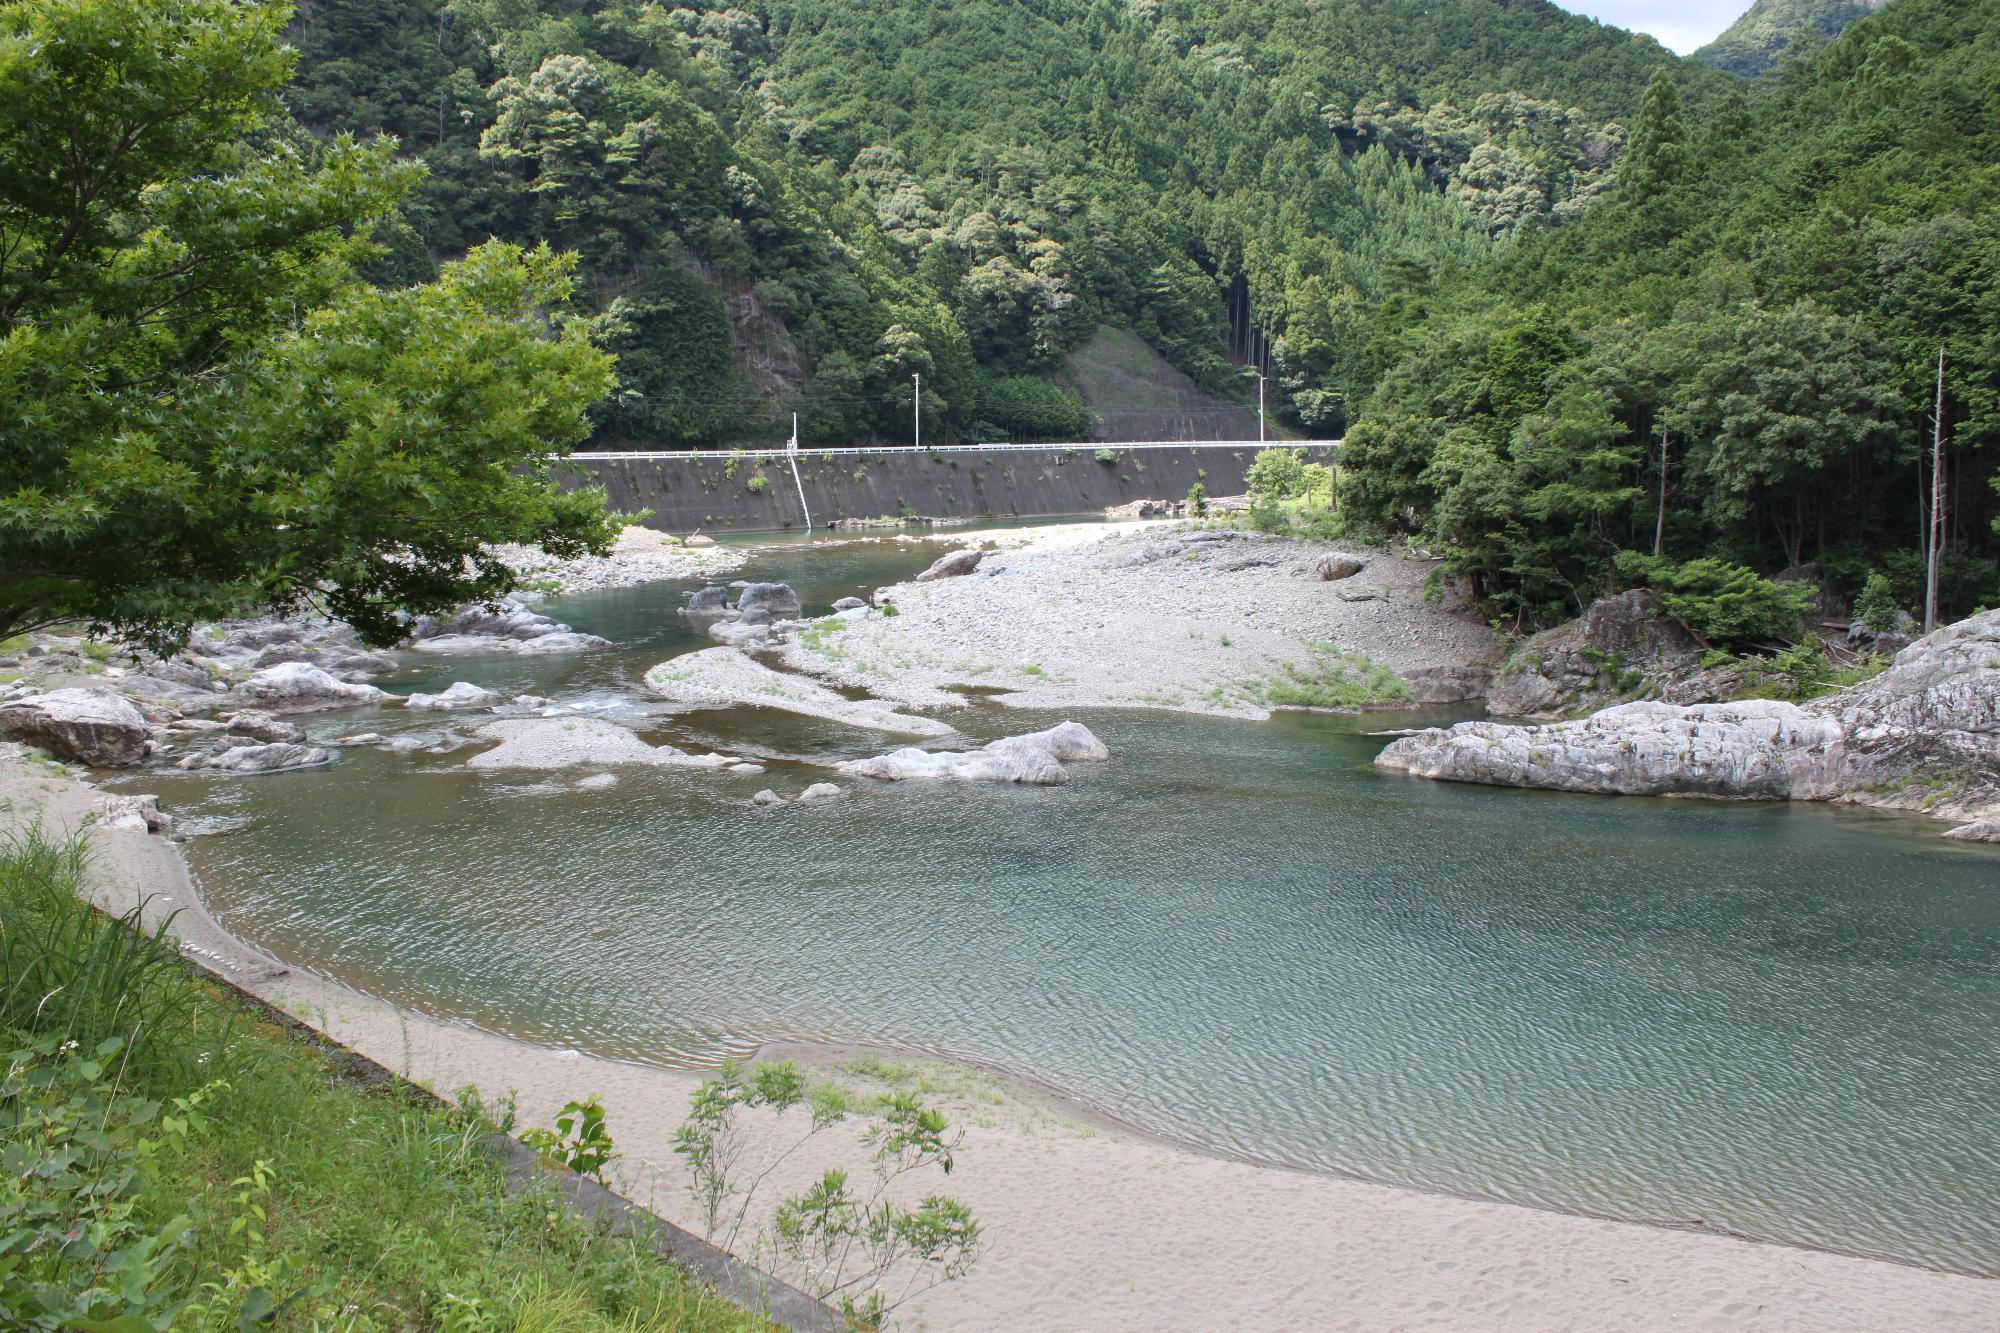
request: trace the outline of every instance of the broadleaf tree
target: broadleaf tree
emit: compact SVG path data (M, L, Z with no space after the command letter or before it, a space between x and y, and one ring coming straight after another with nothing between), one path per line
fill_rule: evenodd
M229 0L20 0L0 15L0 274L0 635L72 620L171 653L195 620L251 609L318 607L348 618L374 643L398 638L401 612L434 611L505 592L513 577L486 552L489 542L538 542L563 555L605 549L618 528L597 491L567 491L550 477L550 461L585 435L585 409L609 387L612 368L590 321L566 317L570 264L564 256L494 244L477 249L428 286L378 292L354 271L377 251L371 232L422 175L387 140L314 142L292 127L279 101L292 61L280 40L290 6Z

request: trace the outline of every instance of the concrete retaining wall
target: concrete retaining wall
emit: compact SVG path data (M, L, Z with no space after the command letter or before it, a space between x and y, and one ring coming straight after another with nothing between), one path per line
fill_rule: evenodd
M825 527L837 520L887 517L978 518L1083 514L1142 499L1182 499L1198 479L1211 496L1240 495L1256 449L1237 446L1117 450L1115 460L1101 463L1092 449L1009 450L825 456L802 450L797 461L814 527ZM617 511L652 510L645 526L674 533L800 529L806 526L791 468L782 453L764 458L572 459L570 479L605 486ZM1331 462L1330 450L1307 450L1307 461Z

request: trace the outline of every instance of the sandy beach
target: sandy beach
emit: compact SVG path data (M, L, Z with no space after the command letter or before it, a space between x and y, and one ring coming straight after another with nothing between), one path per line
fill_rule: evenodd
M968 1278L920 1297L900 1311L902 1326L941 1329L1883 1330L1983 1330L2000 1326L2000 1284L1852 1257L1431 1194L1221 1159L1124 1130L1007 1078L887 1053L788 1048L772 1051L867 1092L890 1078L923 1091L965 1128L956 1171L943 1186L974 1209L985 1227L986 1253ZM15 746L0 753L1 820L14 829L38 818L50 832L90 826L95 898L115 912L148 895L153 926L175 911L172 927L192 959L386 1065L443 1092L473 1085L491 1099L516 1094L524 1123L545 1125L566 1099L602 1093L623 1159L616 1172L624 1192L676 1221L699 1229L669 1137L701 1075L537 1046L408 1011L290 966L229 934L206 910L178 845L166 837L97 820L104 794ZM774 1185L791 1190L829 1163L860 1164L853 1125Z

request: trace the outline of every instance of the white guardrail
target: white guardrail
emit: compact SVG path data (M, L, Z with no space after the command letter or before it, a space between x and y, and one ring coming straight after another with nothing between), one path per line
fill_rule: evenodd
M1262 449L1266 448L1337 449L1340 440L1228 440L1206 441L1086 442L965 444L933 446L854 446L828 447L801 446L796 452L799 458L911 454L939 454L999 452L1082 452L1175 449ZM783 459L793 453L786 445L760 449L577 452L567 456L572 461L635 461L680 459Z

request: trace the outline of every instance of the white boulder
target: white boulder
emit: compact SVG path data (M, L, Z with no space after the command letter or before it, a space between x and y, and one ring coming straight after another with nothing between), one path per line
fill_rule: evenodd
M61 757L96 767L129 767L140 763L152 749L146 717L129 699L102 689L69 688L23 697L0 706L0 727L13 736L40 744Z
M1088 729L1077 723L1065 722L1045 731L999 739L973 751L929 751L908 747L867 759L845 762L836 766L838 772L891 781L941 779L1057 785L1070 781L1067 762L1105 762L1110 752Z
M269 667L254 674L237 687L233 694L237 700L279 712L304 712L361 706L381 702L389 697L386 692L369 685L341 681L322 669L305 663L291 662Z
M439 693L412 693L405 701L406 707L413 709L442 711L493 707L501 703L503 696L497 692L461 680Z

